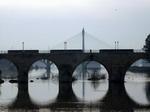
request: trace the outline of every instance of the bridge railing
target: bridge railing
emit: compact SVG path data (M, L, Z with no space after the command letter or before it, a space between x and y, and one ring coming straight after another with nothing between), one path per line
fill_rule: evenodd
M99 53L101 51L99 50L93 50L89 49L91 50L85 50L85 53Z
M141 49L134 49L134 53L144 53L145 51Z
M85 53L99 53L101 51L99 50L85 50ZM133 52L136 53L144 53L145 51L141 49L134 49ZM38 53L51 53L51 51L49 50L39 50ZM2 50L1 49L0 54L7 54L8 52L8 50Z
M7 54L8 52L8 50L2 50L1 49L0 54Z
M50 50L39 50L39 53L50 53Z

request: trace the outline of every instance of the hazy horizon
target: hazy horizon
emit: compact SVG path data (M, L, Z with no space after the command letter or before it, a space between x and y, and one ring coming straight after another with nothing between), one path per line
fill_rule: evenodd
M0 0L0 50L14 49L22 49L22 42L26 43L25 44L25 49L34 49L47 50L52 48L65 41L71 37L81 32L84 26L85 31L89 33L112 46L115 46L115 41L119 41L120 47L126 49L126 48L141 49L145 43L146 38L150 32L150 20L149 22L150 14L150 0L128 0L124 1L120 0ZM90 42L94 45L95 43ZM97 49L102 49L98 47Z

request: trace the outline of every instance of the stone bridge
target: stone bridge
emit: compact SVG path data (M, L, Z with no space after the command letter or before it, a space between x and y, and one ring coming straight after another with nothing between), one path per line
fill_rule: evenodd
M133 52L133 49L123 49L115 50L111 49L109 50L100 50L99 52L95 53L91 52L85 53L82 52L82 50L51 50L51 52L49 53L39 53L39 51L37 50L23 50L25 51L19 50L9 50L8 53L4 54L0 54L0 59L7 59L13 63L16 67L18 71L18 81L21 82L28 82L28 74L29 70L33 63L37 61L42 59L46 59L53 62L57 67L59 72L59 82L71 82L73 73L78 65L85 61L94 61L98 62L103 65L106 69L109 75L109 81L113 81L112 82L116 81L123 82L126 72L131 65L136 61L140 59L146 59L150 58L150 53L140 52Z

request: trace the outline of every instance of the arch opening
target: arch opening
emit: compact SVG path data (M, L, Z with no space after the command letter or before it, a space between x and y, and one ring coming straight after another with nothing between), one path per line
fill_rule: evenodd
M30 68L29 73L29 94L32 102L36 105L46 105L51 103L54 102L58 94L59 86L58 80L59 72L56 65L53 62L46 59L42 59L40 60L36 60L38 61L34 62Z
M12 84L8 82L3 83L5 84L0 84L0 99L1 103L0 101L0 107L6 107L12 105L10 104L14 104L13 103L16 99L17 98L18 90L17 84Z
M136 81L141 80L145 81L146 80L150 80L150 72L149 74L150 68L150 59L140 59L136 61L130 66L125 75L125 81Z
M17 79L18 75L18 72L16 67L10 60L6 59L0 59L0 79L8 81L7 80L13 79L13 80Z
M16 80L18 76L18 72L16 67L10 60L6 59L0 59L0 80L2 80L6 83L2 84L0 84L0 107L3 106L1 107L6 107L12 104L13 102L13 100L14 102L16 98L18 93L18 89L17 84L12 84L8 82L11 80Z
M80 80L104 80L108 79L108 73L106 69L103 65L98 62L94 61L86 61L77 66L73 73L72 77L75 79Z
M72 77L77 80L72 84L72 86L73 90L79 101L95 102L99 101L107 94L108 88L108 73L104 66L98 62L94 61L86 61L77 66L74 72Z
M29 70L29 79L39 79L44 80L48 79L57 80L58 82L58 78L59 72L57 67L53 62L46 59L40 59L42 60L38 60L32 64Z
M150 69L150 59L140 59L138 60L132 64L128 70L125 75L125 82L126 80L125 86L125 90L126 88L127 93L132 100L136 103L140 105L150 105L150 71L149 73Z

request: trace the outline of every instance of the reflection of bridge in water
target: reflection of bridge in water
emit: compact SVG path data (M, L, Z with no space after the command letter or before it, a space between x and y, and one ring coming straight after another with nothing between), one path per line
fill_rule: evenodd
M63 83L59 85L59 92L56 99L54 99L52 103L47 104L43 105L38 105L33 103L28 91L28 83L23 84L19 83L18 84L18 94L15 101L10 105L9 110L14 109L33 109L46 108L52 110L63 110L67 111L71 110L74 111L73 109L75 109L75 111L80 110L83 110L84 108L91 109L95 109L95 108L102 111L102 110L107 112L108 110L113 111L127 110L131 112L134 112L134 110L139 109L150 109L150 105L144 106L142 106L134 102L128 95L126 91L123 83L111 83L109 84L109 88L106 95L101 99L97 100L96 104L95 102L91 103L81 102L76 96L73 91L72 87L72 83Z

